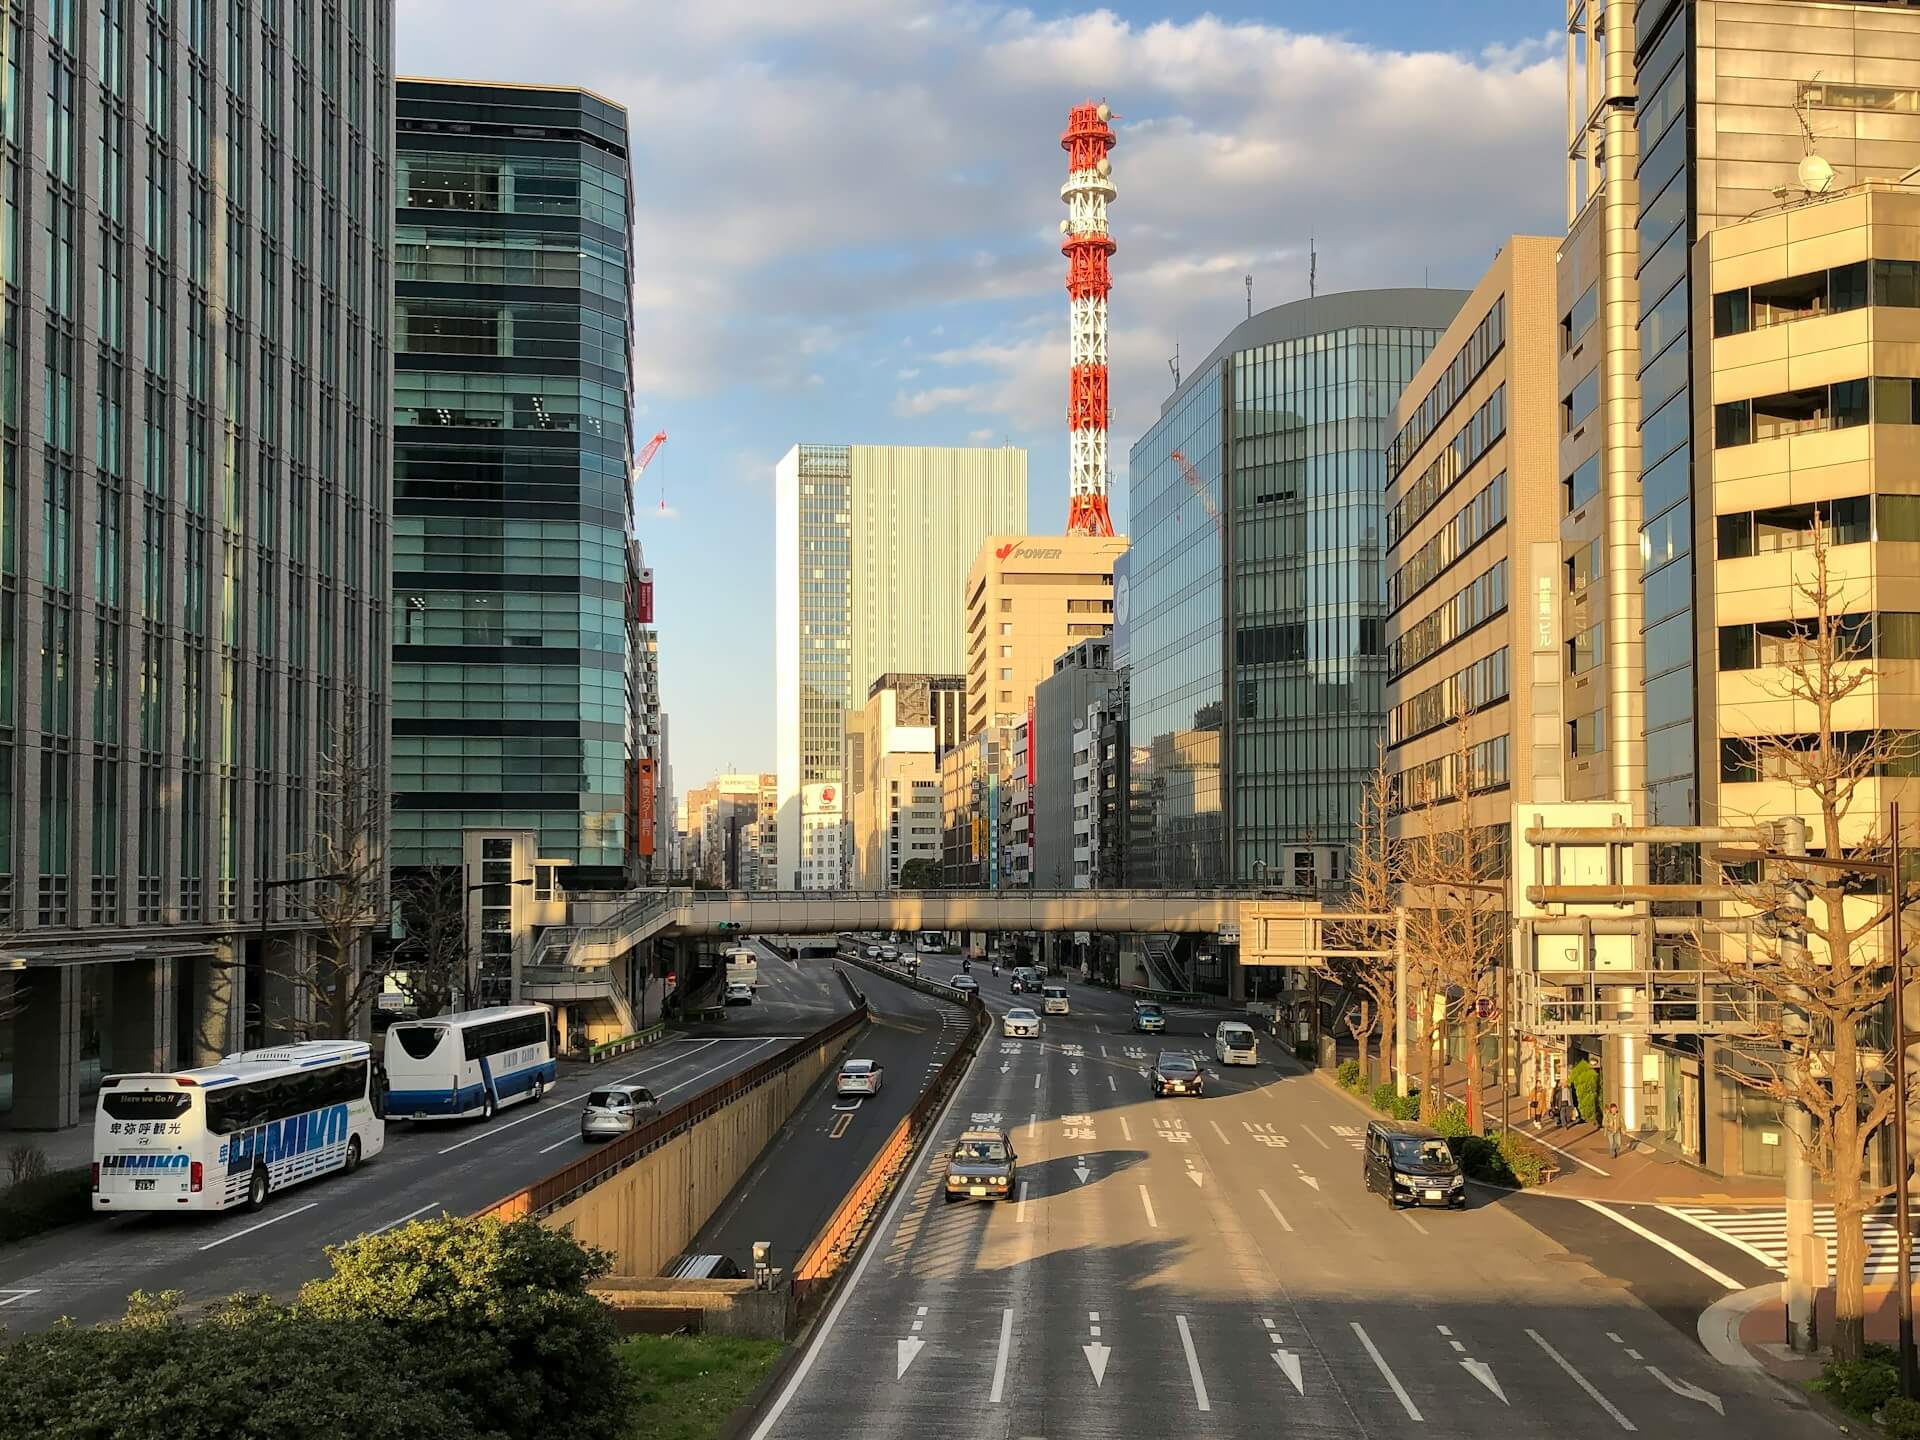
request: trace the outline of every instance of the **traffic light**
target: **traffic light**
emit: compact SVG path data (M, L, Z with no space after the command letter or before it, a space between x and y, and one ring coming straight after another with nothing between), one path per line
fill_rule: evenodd
M723 933L737 931L741 928L738 922L726 921L721 921L718 925L718 930Z

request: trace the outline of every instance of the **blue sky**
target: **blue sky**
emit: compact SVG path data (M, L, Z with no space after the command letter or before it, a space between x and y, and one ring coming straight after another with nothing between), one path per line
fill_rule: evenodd
M1030 524L1037 534L1064 524L1065 295L1057 232L1064 161L1057 139L1069 104L1104 95L1119 113L1112 342L1115 505L1124 530L1127 444L1156 416L1174 347L1197 361L1244 312L1246 272L1262 308L1306 293L1308 235L1315 236L1322 292L1382 284L1471 285L1506 235L1561 229L1562 65L1552 3L1311 0L1261 6L1188 3L1008 6L991 0L542 0L402 0L397 53L400 74L582 84L630 107L638 200L635 264L637 432L671 435L640 491L640 532L655 571L663 682L680 793L719 770L773 768L772 464L794 441L1018 445L1030 450Z

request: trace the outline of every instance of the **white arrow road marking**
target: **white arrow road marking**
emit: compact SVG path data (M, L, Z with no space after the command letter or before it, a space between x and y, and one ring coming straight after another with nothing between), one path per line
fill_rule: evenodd
M1203 1412L1210 1411L1210 1403L1204 1379L1199 1364L1187 1319L1184 1315L1176 1315L1176 1321L1184 1351L1195 1396L1197 1409Z
M1301 1363L1298 1354L1284 1349L1276 1349L1272 1354L1273 1359L1299 1394L1304 1397L1304 1387Z
M1013 1326L1013 1311L1010 1307L1004 1309L997 1356L992 1379L989 1399L990 1403L1001 1403L1004 1392Z
M896 1380L903 1378L907 1370L925 1345L924 1341L916 1337L908 1337L897 1341Z
M1461 1367L1487 1388L1505 1404L1509 1403L1490 1366L1484 1362L1472 1359L1464 1359L1459 1362Z
M1084 1163L1084 1156L1076 1157L1077 1163L1073 1172L1083 1186L1088 1181L1091 1171Z
M1724 1405L1718 1396L1686 1381L1669 1376L1656 1366L1649 1365L1645 1367L1650 1374L1675 1394L1709 1406L1718 1415L1724 1416Z
M1004 1062L1000 1068L1000 1072L1004 1075L1010 1072L1010 1062Z
M1547 1341L1535 1330L1528 1328L1525 1332L1587 1395L1599 1405L1626 1431L1633 1432L1637 1430L1636 1426L1608 1400Z
M1082 1346L1083 1353L1090 1367L1097 1388L1102 1384L1111 1350L1108 1346L1096 1341Z
M1300 1167L1295 1166L1296 1174L1301 1181L1307 1184L1317 1192L1319 1188L1319 1183L1317 1179L1303 1171Z
M1186 1161L1186 1171L1187 1177L1194 1182L1197 1188L1203 1188L1203 1175L1197 1169L1193 1160L1189 1157Z
M1078 1072L1078 1065L1071 1062L1068 1068L1070 1076L1077 1076Z
M1424 1423L1422 1415L1368 1334L1358 1322L1350 1322L1350 1327L1402 1405L1409 1418L1418 1423Z

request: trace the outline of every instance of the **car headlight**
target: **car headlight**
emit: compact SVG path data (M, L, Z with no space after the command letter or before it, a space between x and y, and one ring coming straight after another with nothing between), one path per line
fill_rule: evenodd
M1464 1184L1464 1177L1456 1174L1450 1178L1448 1182L1449 1188L1456 1188Z
M963 1186L965 1182L961 1177L950 1175L947 1179L948 1186L954 1188L959 1188Z
M1404 1188L1415 1188L1416 1183L1414 1177L1396 1171L1393 1175L1393 1183Z

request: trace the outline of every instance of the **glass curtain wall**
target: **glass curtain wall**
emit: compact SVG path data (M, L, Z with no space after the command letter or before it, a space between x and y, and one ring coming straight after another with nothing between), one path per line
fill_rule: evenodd
M407 81L400 84L395 246L394 864L459 864L463 827L534 828L541 858L612 868L623 864L623 788L628 746L626 590L630 517L630 176L624 111L584 93Z

